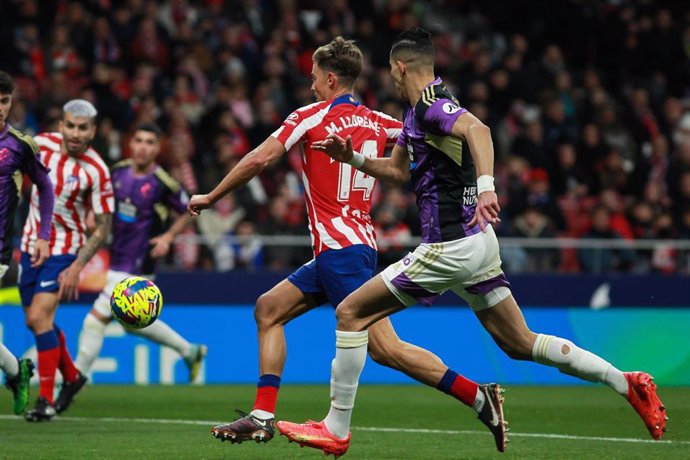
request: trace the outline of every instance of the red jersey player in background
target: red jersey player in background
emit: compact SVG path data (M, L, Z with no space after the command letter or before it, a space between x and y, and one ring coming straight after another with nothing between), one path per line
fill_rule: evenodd
M78 298L79 273L104 242L110 230L114 205L113 191L108 168L97 152L89 146L95 134L97 110L89 101L76 99L65 103L58 133L44 133L36 136L35 140L40 149L40 160L50 171L50 178L55 188L55 202L50 234L50 255L41 267L32 267L30 256L37 241L40 224L37 187L33 187L29 212L23 231L21 246L21 272L19 288L27 325L35 335L38 354L39 394L35 408L26 412L25 417L27 421L49 421L57 414L67 409L76 394L88 380L75 368L66 346L64 333L53 322L60 299L70 300ZM65 380L57 400L53 400L55 375L58 368ZM89 211L94 211L96 226L90 237L86 236L86 216Z
M370 157L381 157L386 147L396 141L402 126L399 121L357 103L351 94L362 67L362 54L352 41L339 37L316 50L313 56L312 87L318 102L295 110L273 134L240 161L212 192L205 195L193 195L188 206L190 213L196 215L210 207L229 192L245 184L292 147L298 144L302 151L303 179L312 240L315 257L258 299L255 309L259 342L260 376L253 410L236 421L214 427L211 432L217 438L234 442L249 440L266 442L273 437L276 400L286 356L284 325L289 321L326 302L336 305L374 275L377 259L375 235L369 214L375 179L357 170L351 165L334 162L326 155L309 147L313 142L325 139L330 133L351 137L356 149ZM383 319L369 330L368 350L373 359L379 363L403 372L419 381L452 395L479 413L487 397L494 398L490 406L500 410L502 401L484 385L477 385L448 368L440 359L430 352L399 340L389 319ZM349 423L350 407L335 409L335 416L348 417L343 423ZM334 382L346 391L350 388L346 382ZM407 176L401 173L400 182ZM502 432L493 436L505 437ZM352 341L353 348L360 345Z

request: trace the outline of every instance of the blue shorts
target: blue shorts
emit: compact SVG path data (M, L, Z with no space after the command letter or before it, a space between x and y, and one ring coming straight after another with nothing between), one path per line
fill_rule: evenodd
M59 290L58 278L59 274L64 270L69 267L77 256L69 254L53 256L48 257L44 263L38 267L32 267L29 253L22 252L20 260L20 273L18 286L19 288L22 305L26 307L30 306L34 295L40 292L54 292Z
M335 307L351 293L368 281L374 275L377 264L377 252L367 245L358 244L341 249L330 249L323 252L314 259L301 267L289 276L288 280L304 293L313 295L318 298L324 298Z

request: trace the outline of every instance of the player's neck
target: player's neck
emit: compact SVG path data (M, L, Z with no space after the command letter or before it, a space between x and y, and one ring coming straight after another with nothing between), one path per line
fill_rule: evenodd
M414 73L408 73L406 82L407 96L410 103L413 107L415 106L421 97L422 91L436 78L433 72L416 72Z
M134 175L140 176L142 175L146 175L152 172L156 165L156 164L157 163L153 162L152 163L140 166L135 164L133 165L133 169Z
M351 88L342 88L335 90L333 94L328 98L328 100L332 100L338 97L348 94L353 94L354 88L349 87Z

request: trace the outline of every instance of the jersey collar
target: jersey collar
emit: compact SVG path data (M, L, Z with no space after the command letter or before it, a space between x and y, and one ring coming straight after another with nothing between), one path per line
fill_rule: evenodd
M0 139L2 139L6 136L9 131L9 124L6 120L4 126L1 130L0 128Z
M333 109L336 106L340 104L350 104L356 107L356 106L361 105L354 98L351 94L344 94L334 99L329 107L329 110Z

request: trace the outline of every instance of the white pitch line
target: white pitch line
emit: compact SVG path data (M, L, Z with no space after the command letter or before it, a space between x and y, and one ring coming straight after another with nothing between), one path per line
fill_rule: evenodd
M523 437L548 439L581 440L626 443L653 444L690 445L690 441L678 440L662 440L658 441L645 439L633 438L606 437L543 433L518 433L511 431L509 437ZM167 424L211 426L220 424L225 422L202 420L164 419L152 418L100 417L96 418L88 417L58 416L56 420L75 421L82 422L87 421L103 422ZM458 435L490 435L486 431L464 430L451 430L408 428L376 427L351 427L355 431L387 432L396 433L431 434ZM6 415L0 415L0 420L22 420L22 416Z

